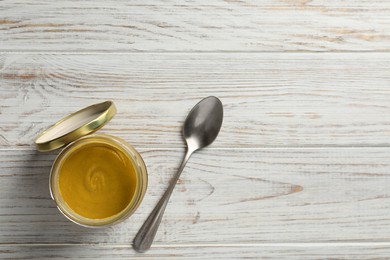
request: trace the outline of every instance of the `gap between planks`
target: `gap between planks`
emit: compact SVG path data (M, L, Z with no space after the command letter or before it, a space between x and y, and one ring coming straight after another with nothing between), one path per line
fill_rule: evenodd
M363 54L368 53L366 54L374 53L372 54L382 53L386 54L390 53L390 49L380 50L336 50L332 51L326 50L297 50L275 51L262 51L250 50L246 51L240 50L232 50L210 51L204 51L200 50L192 51L146 51L138 50L140 51L128 50L105 50L105 49L89 51L81 50L71 50L73 51L65 50L14 50L0 49L0 54L52 54L71 55L78 54L82 55L97 54L156 54L190 54L239 54L264 54L271 53L280 54L287 53L285 54L294 53L308 53L306 54L315 53L340 53Z
M210 247L208 248L217 247L306 247L304 248L311 247L313 248L318 247L344 247L349 246L349 247L372 246L390 246L390 242L309 242L303 242L299 243L234 243L220 244L216 243L198 244L194 243L188 244L160 244L152 245L152 248L189 248L187 247L199 248ZM105 244L99 243L33 243L29 244L23 243L14 243L10 244L4 243L0 243L0 247L8 246L12 247L13 246L18 247L22 246L31 247L40 247L63 246L67 247L80 246L106 247L127 248L133 245L131 243L127 244L115 244L109 243Z
M375 150L380 149L386 150L390 148L390 146L386 145L380 146L382 145L376 145L378 146L373 145L365 146L364 145L358 146L339 146L335 145L327 146L310 146L308 145L304 146L273 146L251 147L208 147L201 150L219 150L223 151L230 150L255 150L259 151L264 150L293 150L300 149L305 150L305 149L309 150L313 150L313 149L317 150L338 149L346 149L357 150L370 148ZM153 150L181 150L185 148L184 146L182 147L137 147L137 149L144 150L142 149ZM0 151L35 151L36 149L32 147L28 147L6 148L1 148L0 146ZM59 149L54 151L59 151L63 148L59 148Z

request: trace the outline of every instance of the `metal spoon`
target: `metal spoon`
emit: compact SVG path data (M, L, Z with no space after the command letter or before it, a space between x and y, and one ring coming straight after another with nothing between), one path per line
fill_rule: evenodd
M201 100L189 113L184 124L183 135L187 144L187 152L178 171L172 180L168 188L135 237L133 244L134 249L140 252L144 252L150 248L157 231L166 207L173 190L186 164L192 153L211 144L216 139L221 127L223 119L223 107L221 102L218 98L211 96Z

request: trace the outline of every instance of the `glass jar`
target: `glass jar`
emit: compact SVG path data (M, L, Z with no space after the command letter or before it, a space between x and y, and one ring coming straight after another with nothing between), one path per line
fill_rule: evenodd
M132 215L141 203L147 188L147 169L141 156L132 146L120 138L103 134L91 134L99 129L115 115L116 109L112 101L107 101L83 109L63 119L38 136L35 141L38 151L49 151L66 146L56 158L51 169L49 185L51 195L61 213L70 220L79 225L87 227L103 227L118 223Z

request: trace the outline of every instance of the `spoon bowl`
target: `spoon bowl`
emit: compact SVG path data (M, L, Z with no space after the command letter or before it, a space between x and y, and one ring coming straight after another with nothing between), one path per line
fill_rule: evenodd
M166 191L139 231L134 239L133 244L134 249L140 252L144 252L150 248L157 231L166 207L173 190L188 160L194 151L205 147L211 144L216 138L222 125L223 117L223 107L221 101L217 98L213 96L210 96L197 103L189 113L185 121L183 129L183 136L187 144L187 151L185 156L179 169L169 185Z
M221 101L217 98L213 96L205 98L198 103L194 107L190 112L185 121L183 129L183 135L187 143L188 148L191 148L196 150L207 146L211 144L216 138L219 132L222 125L223 117L223 107Z

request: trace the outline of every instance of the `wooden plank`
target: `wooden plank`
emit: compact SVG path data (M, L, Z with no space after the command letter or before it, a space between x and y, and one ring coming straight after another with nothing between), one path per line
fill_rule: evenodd
M205 2L200 0L187 2L177 0L159 1L97 1L81 1L71 0L63 1L33 0L13 1L1 1L0 12L0 50L7 51L35 50L46 51L97 51L101 50L114 51L345 51L390 51L390 2L386 0L351 0L347 1L327 0L259 0L229 1L213 0Z
M389 148L308 148L304 149L268 148L264 149L207 149L194 155L185 169L172 197L156 238L156 245L252 243L371 242L389 242L390 214L390 177ZM141 207L131 218L122 223L109 228L97 229L82 228L65 219L56 208L49 195L48 184L48 175L55 154L42 154L29 150L11 150L0 150L0 223L1 229L0 244L19 243L79 243L130 244L137 231L162 194L181 159L184 149L140 149L149 170L149 187Z
M283 244L275 245L259 245L247 246L249 245L223 246L204 245L197 247L191 245L183 247L172 246L154 247L146 253L136 253L130 246L122 245L119 246L115 245L106 246L98 245L59 245L55 246L49 245L36 246L26 245L0 245L0 258L9 259L61 259L65 258L76 259L156 259L224 259L274 259L281 260L286 259L290 260L295 259L301 260L310 259L367 259L387 259L390 254L390 248L388 243L384 244L353 244L340 246L323 244L311 245L304 244L296 245L287 245Z
M238 54L230 53L172 54L53 54L0 54L0 96L2 100L0 107L0 148L19 146L32 147L33 139L43 130L66 115L93 103L108 99L114 100L118 108L118 114L101 132L117 135L138 147L183 147L180 129L187 113L201 98L211 95L220 96L225 108L225 118L220 136L212 147L216 148L237 147L246 148L272 146L390 146L390 100L389 53L344 54L340 53L276 53Z

